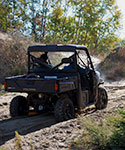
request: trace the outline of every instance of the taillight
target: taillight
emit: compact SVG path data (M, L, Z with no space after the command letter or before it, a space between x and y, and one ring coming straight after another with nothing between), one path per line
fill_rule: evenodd
M4 87L5 91L7 87L7 83L5 82L4 82Z
M55 83L55 91L59 90L58 89L58 85L59 84Z

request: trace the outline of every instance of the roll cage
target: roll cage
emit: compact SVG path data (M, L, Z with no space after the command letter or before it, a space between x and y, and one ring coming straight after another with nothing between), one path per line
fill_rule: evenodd
M93 66L91 58L88 51L88 48L84 46L78 45L36 45L32 46L29 46L28 49L28 72L30 72L31 62L31 57L32 57L31 53L34 52L71 52L75 53L66 60L67 59L63 59L61 62L61 63L49 70L53 70L64 63L68 63L68 59L69 59L70 62L73 58L74 63L73 61L74 65L74 71L77 71L77 59L80 59L84 66L84 63L80 57L79 54L78 50L80 51L84 50L82 51L85 51L88 58L89 64L90 62L90 68L91 66L92 70L94 70L94 66Z

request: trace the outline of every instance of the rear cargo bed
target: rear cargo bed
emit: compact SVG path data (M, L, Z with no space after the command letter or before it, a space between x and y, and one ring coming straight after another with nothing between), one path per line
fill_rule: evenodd
M46 80L42 78L26 78L26 75L21 75L23 76L7 77L5 80L6 84L6 88L5 90L9 92L41 92L45 93L43 92L51 93L56 92L55 89L56 80L55 79L47 80L46 78Z

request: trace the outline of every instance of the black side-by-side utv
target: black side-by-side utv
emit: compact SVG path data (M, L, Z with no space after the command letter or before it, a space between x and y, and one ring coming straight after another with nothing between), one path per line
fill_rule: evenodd
M97 109L102 109L106 108L108 102L108 98L107 93L105 89L98 86L103 83L99 75L95 70L90 56L87 47L83 46L73 45L37 45L35 46L30 46L28 49L28 73L24 75L9 77L5 78L5 90L9 92L20 92L27 93L27 97L21 96L17 96L13 98L10 104L10 113L12 117L23 115L27 115L31 108L36 112L40 113L44 111L50 111L54 112L57 121L62 121L74 118L76 112L83 108L92 104L94 104ZM43 55L46 53L49 61L46 62L37 55Z

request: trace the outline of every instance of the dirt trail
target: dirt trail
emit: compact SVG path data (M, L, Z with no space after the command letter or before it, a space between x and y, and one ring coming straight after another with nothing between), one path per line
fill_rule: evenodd
M9 114L9 106L10 100L17 94L11 94L9 93L0 97L0 145L7 149L13 150L15 148L14 135L14 131L17 131L16 130L20 133L22 141L22 146L24 150L29 150L31 141L34 146L34 149L54 149L52 150L61 149L65 149L69 147L68 143L71 139L79 134L77 129L80 129L80 127L78 119L75 119L60 123L56 124L54 117L52 114L46 113L40 115L27 117L19 117L12 119ZM110 85L111 86L107 85L105 86L108 92L109 98L109 103L107 108L101 111L95 111L94 105L88 108L86 108L83 112L83 117L89 116L96 117L103 116L103 114L112 113L112 111L118 108L122 108L125 107L125 86L117 86L119 85L114 86Z
M55 120L53 115L49 113L44 113L40 115L26 117L26 116L19 117L13 118L10 117L9 112L9 108L10 100L15 96L20 94L5 94L7 95L5 95L0 97L1 101L0 99L0 145L4 143L4 141L8 140L14 137L14 131L18 131L21 135L29 134L27 133L33 132L40 129L47 127L53 124L55 124ZM22 95L26 96L25 95L25 94L21 94Z

